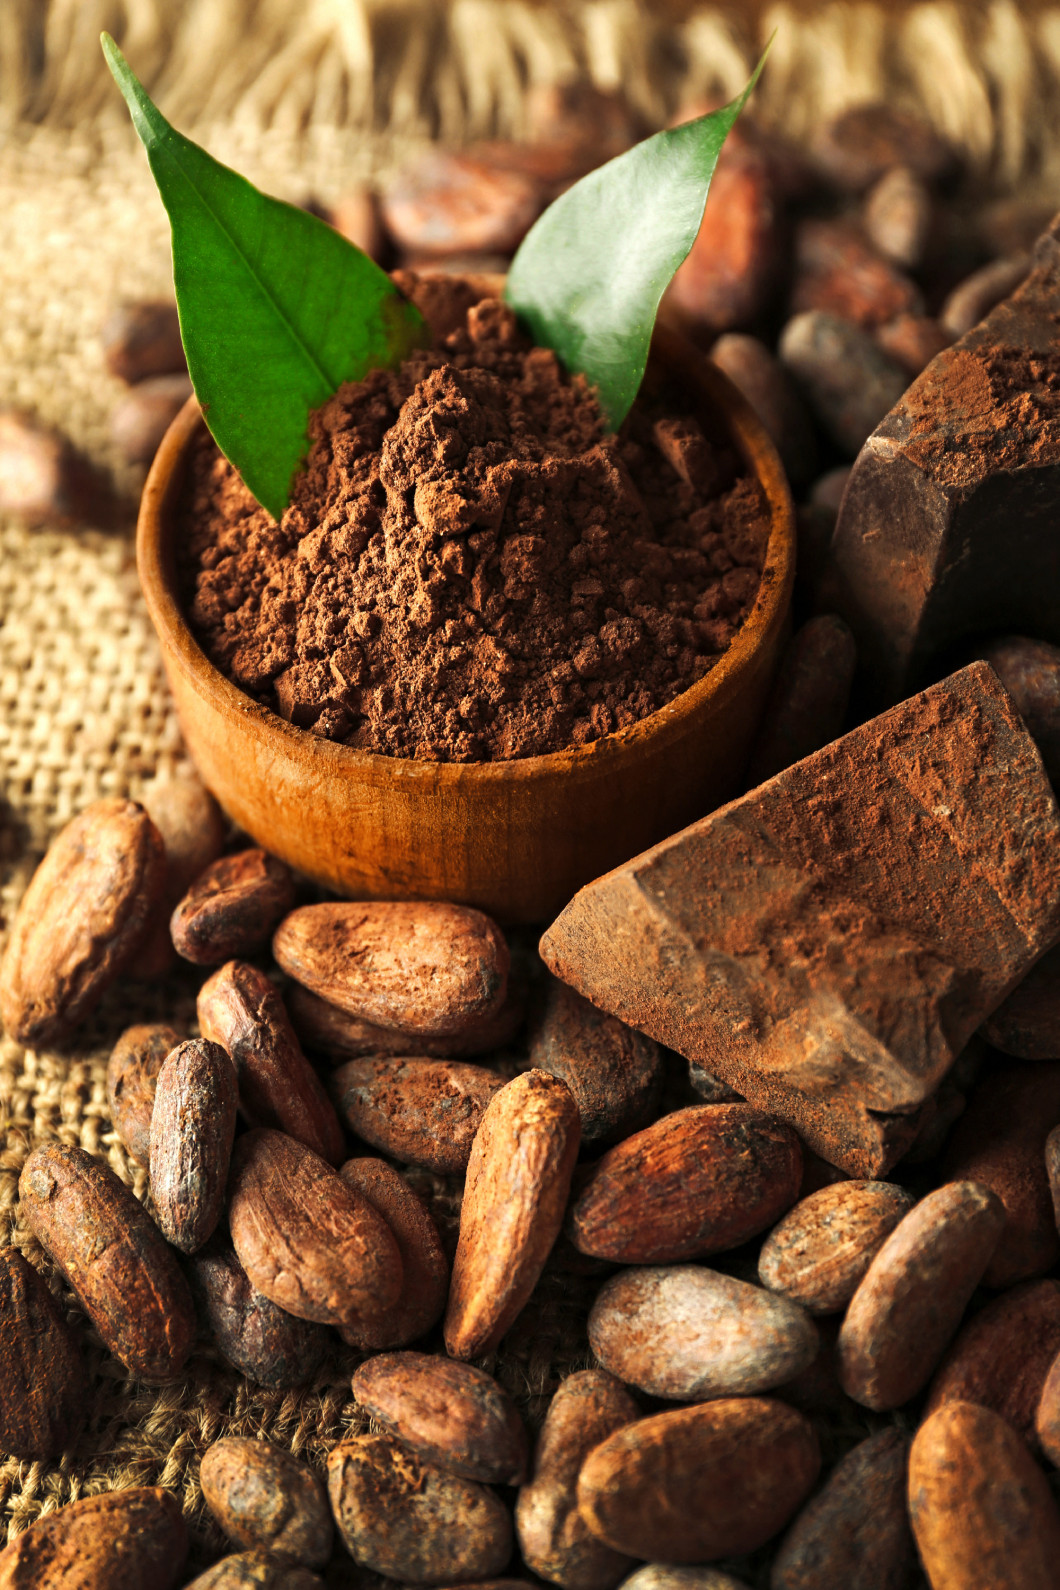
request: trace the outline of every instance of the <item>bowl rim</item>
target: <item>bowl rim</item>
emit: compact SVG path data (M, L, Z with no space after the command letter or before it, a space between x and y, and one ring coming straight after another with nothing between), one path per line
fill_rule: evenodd
M206 421L193 393L165 432L144 484L137 523L136 556L141 590L167 660L175 661L188 682L222 716L238 715L255 722L273 742L316 762L324 776L356 776L371 783L405 781L433 788L450 784L545 781L623 761L647 742L677 733L715 699L722 700L732 692L787 604L794 577L794 505L776 448L755 411L733 382L697 347L673 328L658 324L653 335L652 353L666 365L685 366L681 373L698 384L702 396L727 421L730 437L764 494L770 528L759 586L753 606L723 655L705 675L653 713L584 746L569 747L528 757L464 762L436 761L361 750L322 738L292 724L242 691L213 664L193 635L177 597L173 548L174 510L191 442Z

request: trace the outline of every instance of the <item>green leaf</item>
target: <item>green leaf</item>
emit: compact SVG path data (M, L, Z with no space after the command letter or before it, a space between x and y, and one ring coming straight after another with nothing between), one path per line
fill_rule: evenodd
M645 140L574 184L547 209L524 239L510 267L504 295L536 343L551 348L569 372L581 372L596 389L607 423L616 430L628 412L643 380L657 310L664 291L692 246L702 221L708 190L722 145L762 70L768 45L747 86L735 100L720 109Z
M346 381L360 380L373 368L394 366L428 336L423 318L372 260L317 217L266 195L172 128L154 105L108 33L101 34L105 58L125 98L171 222L174 279L182 336L191 379L214 439L260 503L278 519L287 505L292 481L308 450L307 417Z

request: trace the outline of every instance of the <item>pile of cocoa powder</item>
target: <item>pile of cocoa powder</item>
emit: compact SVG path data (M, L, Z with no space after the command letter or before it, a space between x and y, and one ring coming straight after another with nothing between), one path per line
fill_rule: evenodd
M279 525L259 506L207 435L196 449L181 504L183 593L194 632L211 660L245 692L300 727L362 750L445 761L491 760L534 755L585 744L646 717L703 676L726 648L756 599L769 527L760 491L726 447L708 439L675 393L642 397L617 436L605 435L598 403L582 377L568 378L551 351L532 346L503 302L479 297L466 283L403 279L435 330L434 346L340 391L310 419L311 451Z

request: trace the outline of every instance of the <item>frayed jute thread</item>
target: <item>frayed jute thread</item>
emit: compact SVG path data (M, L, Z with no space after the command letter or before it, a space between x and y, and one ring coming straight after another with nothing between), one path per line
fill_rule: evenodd
M766 40L775 34L772 56L755 101L760 119L800 139L809 138L822 118L864 99L881 99L920 110L954 143L973 169L1010 183L1060 166L1060 7L995 0L979 5L936 0L900 5L861 0L852 3L686 6L675 16L643 0L312 0L296 7L282 0L7 0L0 9L0 113L9 126L21 121L80 129L124 115L98 48L98 33L105 28L116 36L141 77L175 124L189 130L223 121L299 134L315 127L350 127L458 142L484 136L519 136L525 129L527 92L532 86L582 78L606 88L620 84L647 121L660 126L686 104L728 98L739 90Z

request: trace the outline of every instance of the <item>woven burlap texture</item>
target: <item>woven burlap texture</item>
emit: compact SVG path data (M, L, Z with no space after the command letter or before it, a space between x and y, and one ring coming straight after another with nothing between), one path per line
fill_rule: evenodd
M182 763L182 744L134 571L132 524L139 478L111 456L107 413L123 389L103 371L98 329L114 297L169 290L168 232L142 153L123 127L82 142L42 128L10 139L0 163L0 402L17 402L57 425L116 480L126 502L117 528L0 525L0 872L5 927L48 840L74 813L102 795L138 795L145 781ZM73 1449L53 1464L0 1460L0 1502L5 1532L18 1533L45 1512L87 1493L136 1484L165 1484L184 1501L199 1564L213 1559L224 1542L203 1508L197 1472L204 1447L224 1433L262 1435L306 1456L319 1467L334 1442L359 1425L348 1382L357 1358L340 1352L316 1382L296 1394L263 1393L201 1349L178 1380L160 1388L135 1383L104 1349L19 1218L16 1183L32 1146L56 1138L102 1157L141 1199L146 1195L146 1173L127 1157L112 1128L105 1096L105 1061L121 1029L135 1020L164 1020L193 1033L196 978L190 971L152 988L123 983L66 1053L34 1052L0 1039L0 1106L3 1112L0 1242L10 1241L49 1277L86 1345L85 1428ZM278 133L250 138L218 129L209 146L281 197L334 196L355 176L381 170L409 146L348 135L293 141ZM531 1417L586 1346L569 1282L558 1278L545 1286L498 1362L498 1372ZM425 1176L418 1184L451 1230L455 1211L451 1193ZM331 1573L338 1584L350 1570L339 1559Z

